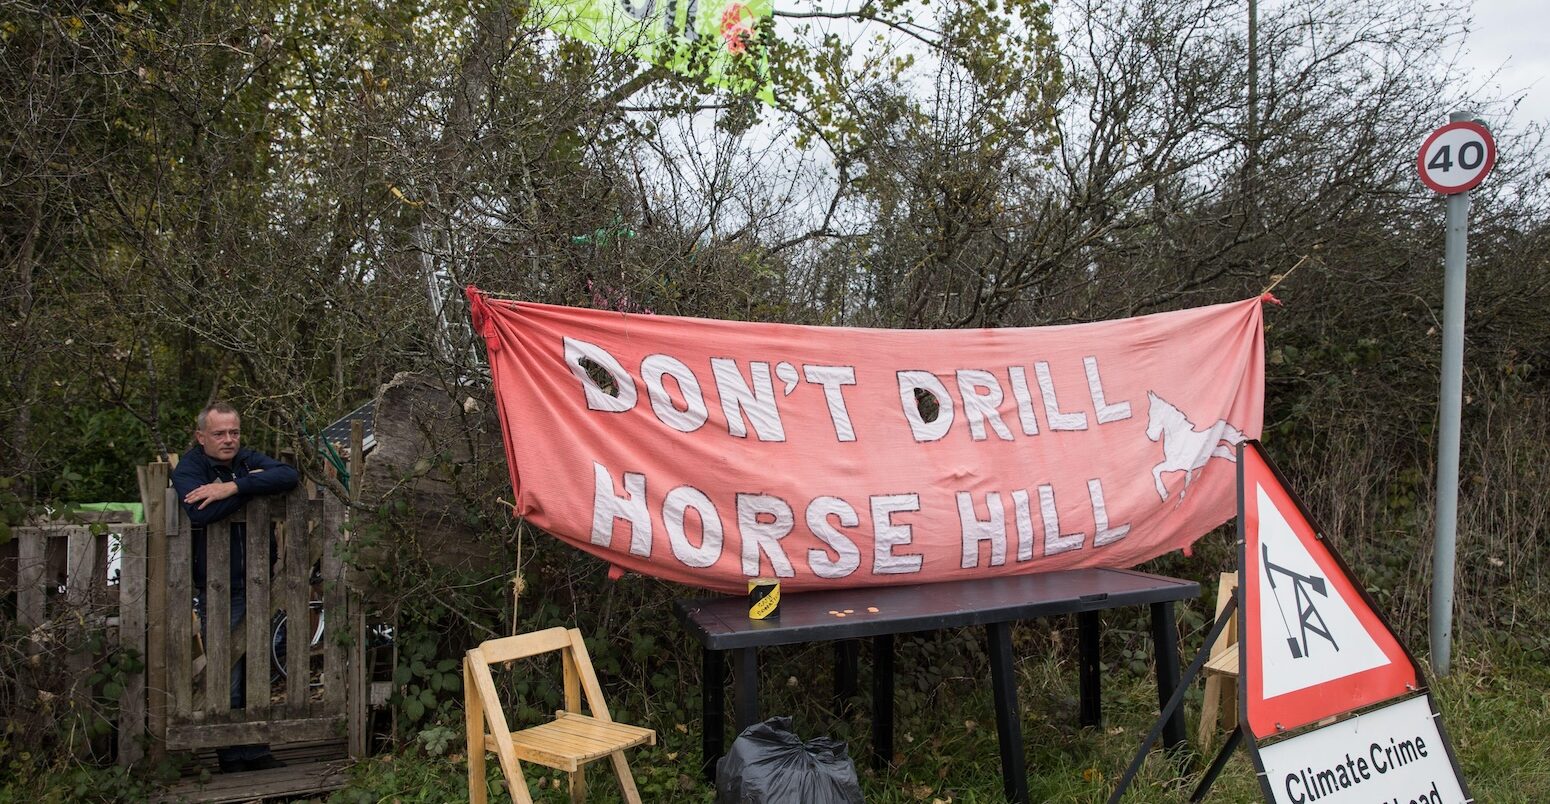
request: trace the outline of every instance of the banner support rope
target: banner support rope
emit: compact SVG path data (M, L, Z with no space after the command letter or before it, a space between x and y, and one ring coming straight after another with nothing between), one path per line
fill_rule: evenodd
M518 632L518 611L521 594L525 591L526 583L522 576L523 530L519 521L518 528L515 564L516 568L511 577L512 597L512 610L510 630L512 636L516 636ZM517 516L516 505L498 496L495 501L512 509L513 516Z

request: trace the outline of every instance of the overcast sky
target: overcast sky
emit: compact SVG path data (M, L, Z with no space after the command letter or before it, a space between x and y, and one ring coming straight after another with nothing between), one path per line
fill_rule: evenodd
M1473 7L1473 24L1462 63L1474 72L1475 82L1482 81L1493 71L1500 70L1499 76L1486 87L1487 94L1515 96L1526 91L1526 95L1513 118L1514 127L1520 129L1533 122L1550 126L1550 3L1545 0L1475 0Z

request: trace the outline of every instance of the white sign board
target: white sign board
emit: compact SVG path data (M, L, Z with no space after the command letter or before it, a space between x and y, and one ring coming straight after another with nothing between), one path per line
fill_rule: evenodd
M1257 749L1265 775L1264 785L1274 801L1283 804L1334 804L1388 802L1403 804L1464 804L1469 801L1425 695L1420 695Z
M1422 182L1434 191L1445 195L1465 192L1477 186L1491 170L1496 159L1496 146L1489 130L1479 123L1468 121L1455 121L1440 127L1425 140L1418 155L1418 168Z

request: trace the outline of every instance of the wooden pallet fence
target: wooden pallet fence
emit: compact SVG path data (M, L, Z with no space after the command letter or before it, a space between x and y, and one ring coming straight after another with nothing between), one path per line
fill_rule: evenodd
M61 525L53 524L13 528L14 557L6 556L7 570L0 574L0 597L15 599L14 612L0 611L0 617L12 617L24 641L23 652L31 658L62 650L73 697L53 703L86 717L98 692L79 682L88 677L94 664L107 658L105 651L93 655L81 649L88 631L101 631L107 638L103 643L144 658L146 654L146 551L148 527L134 524ZM123 680L117 715L118 725L117 754L120 763L128 765L143 757L145 722L145 674L129 673ZM40 696L36 674L54 665L41 658L27 662L17 682L16 697L24 705L36 703ZM115 578L108 577L109 532L117 534L120 547L120 569ZM83 738L74 747L83 754L89 746Z
M152 463L137 470L147 524L45 525L13 528L13 539L0 549L0 620L12 620L28 657L43 657L98 630L107 644L144 658L143 670L125 675L117 712L117 759L124 766L171 751L194 751L245 743L292 744L345 739L352 757L365 754L368 694L363 607L349 585L341 550L349 537L345 503L305 482L288 494L252 499L237 515L205 527L205 586L201 593L194 580L195 532L169 484L170 464ZM23 706L38 703L40 673L60 666L39 659L24 665L9 695ZM247 560L243 568L244 613L233 622L232 536L239 538ZM62 657L71 678L82 678L105 656L75 651ZM244 707L231 707L232 665L245 659ZM108 531L121 535L120 571L108 579ZM82 711L101 691L75 686L74 699L52 703ZM285 618L285 651L278 656L276 637L280 614ZM200 593L203 625L193 603Z
M344 504L329 495L310 499L305 483L287 495L253 499L233 517L206 526L203 625L192 604L197 591L193 574L195 533L171 489L166 489L163 505L167 521L164 614L152 610L149 617L166 623L163 651L153 659L152 677L164 677L159 737L167 750L191 750L245 743L280 744L342 736L365 727L347 716L354 669L344 646L362 641L364 633L352 633L351 602L340 556L345 518ZM233 623L232 539L240 537L247 559L243 570L244 614ZM244 708L232 709L231 665L245 659ZM276 637L280 616L284 617L285 651L279 656ZM320 619L323 635L319 645L311 645Z

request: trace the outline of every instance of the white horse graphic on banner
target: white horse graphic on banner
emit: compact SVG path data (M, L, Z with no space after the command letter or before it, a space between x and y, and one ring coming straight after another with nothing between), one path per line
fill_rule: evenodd
M1151 469L1157 492L1164 502L1169 498L1169 492L1161 477L1164 472L1185 471L1185 483L1180 495L1182 501L1195 475L1213 456L1236 462L1234 447L1246 438L1243 433L1224 419L1220 420L1203 430L1198 430L1178 408L1152 392L1148 392L1149 403L1147 437L1154 442L1162 440L1164 459Z

